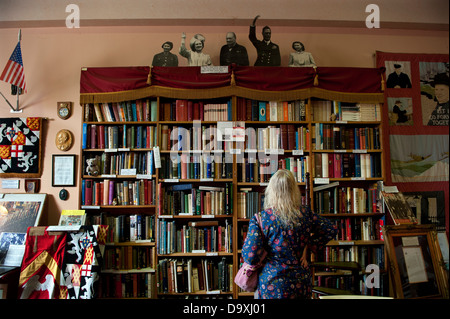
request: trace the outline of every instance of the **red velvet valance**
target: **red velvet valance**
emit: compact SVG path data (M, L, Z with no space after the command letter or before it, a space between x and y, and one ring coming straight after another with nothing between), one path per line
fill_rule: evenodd
M253 67L231 66L223 73L202 73L200 67L143 67L83 68L81 73L80 90L80 103L107 102L121 101L152 96L158 96L174 98L196 98L201 99L235 95L253 99L268 100L288 100L314 97L352 102L383 102L382 81L383 70L371 68L345 68L333 67L303 68L281 67Z

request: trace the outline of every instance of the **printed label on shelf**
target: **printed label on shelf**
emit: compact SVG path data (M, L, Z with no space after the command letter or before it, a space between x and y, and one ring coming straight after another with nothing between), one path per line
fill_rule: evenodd
M134 168L132 169L121 169L120 174L121 175L134 175L132 176L136 175L136 169Z
M329 178L314 178L314 183L319 184L329 184Z
M294 155L304 155L304 151L302 150L293 150L292 153Z
M178 183L179 181L179 179L164 179L164 182L171 183Z
M355 243L354 241L342 242L344 241L340 241L339 240L338 245L342 246L345 245L354 245Z
M152 175L146 174L137 174L136 177L138 179L152 179Z
M367 153L367 149L355 149L354 148L353 153Z

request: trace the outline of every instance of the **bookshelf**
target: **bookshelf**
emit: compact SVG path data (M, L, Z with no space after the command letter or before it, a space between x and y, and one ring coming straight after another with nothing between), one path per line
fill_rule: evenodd
M307 92L301 90L290 93L247 89L236 86L214 89L155 87L136 88L132 95L98 94L82 95L83 120L82 129L80 207L88 212L88 222L110 225L101 285L104 298L252 298L253 294L240 292L233 282L240 260L240 252L250 219L263 205L265 188L271 175L279 168L290 169L296 177L304 203L342 226L337 239L329 243L326 254L337 261L339 256L368 261L381 256L382 239L376 236L384 217L372 203L374 192L371 187L384 176L381 120L378 115L384 94L378 93L367 96L349 93L337 97L329 92L323 97L312 89ZM98 158L100 174L92 177L86 173L86 158ZM186 75L197 72L197 68L186 68ZM374 118L367 115L366 108L377 114ZM164 69L168 80L171 76L170 71ZM150 73L160 70L153 67Z

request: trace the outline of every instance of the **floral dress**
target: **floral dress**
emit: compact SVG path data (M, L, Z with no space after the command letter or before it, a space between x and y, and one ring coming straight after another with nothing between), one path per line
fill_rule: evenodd
M263 267L259 275L257 298L265 299L310 298L312 285L310 269L301 266L300 261L304 249L308 248L311 252L316 252L324 247L326 243L335 237L338 229L329 221L312 212L309 208L302 208L302 216L295 227L284 227L271 208L261 212L262 232L255 216L250 220L249 228L242 251L243 260L252 265L258 264L264 248L268 253Z

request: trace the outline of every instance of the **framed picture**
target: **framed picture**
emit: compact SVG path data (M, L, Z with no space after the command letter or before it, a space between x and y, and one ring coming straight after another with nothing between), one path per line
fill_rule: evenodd
M389 270L393 284L394 298L403 299L449 298L448 283L448 274L446 270L444 261L439 244L437 233L433 225L397 225L393 226L384 226L383 231L385 239L385 245L389 261Z
M53 155L52 162L52 186L75 186L75 173L76 159L76 155L73 154L69 155Z
M46 194L0 194L0 273L8 271L16 267L20 267L23 257L25 249L25 240L28 227L39 226L46 199Z
M38 179L26 179L25 182L25 189L26 193L37 193L39 192L40 184L40 180Z

